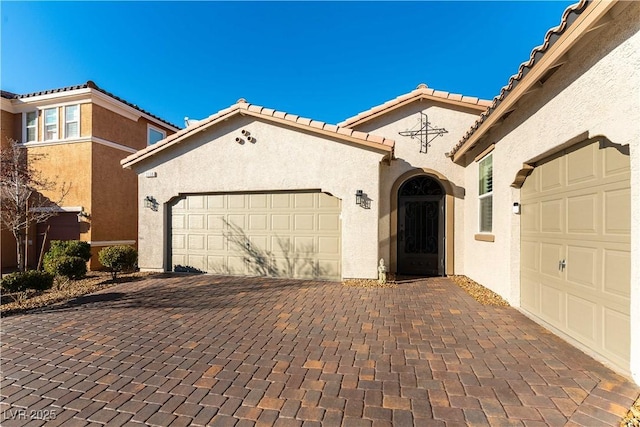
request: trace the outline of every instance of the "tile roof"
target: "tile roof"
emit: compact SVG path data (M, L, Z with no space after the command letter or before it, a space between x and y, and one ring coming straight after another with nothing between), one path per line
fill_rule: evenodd
M175 129L180 129L180 127L153 114L145 110L140 107L125 100L101 88L91 80L86 82L86 83L59 88L23 94L16 94L2 90L1 96L8 99L23 99L38 96L60 93L81 89L85 89L89 88L94 89L106 95L155 119Z
M340 126L349 127L355 126L393 110L401 106L419 99L428 99L436 101L442 101L479 109L483 110L492 103L487 100L432 89L425 84L419 84L415 90L360 113L339 123Z
M350 142L382 150L393 154L395 142L391 139L339 126L260 106L248 103L245 99L240 98L237 103L169 136L163 140L131 155L121 161L122 167L127 167L162 150L183 140L195 132L201 131L219 122L238 114L248 115L283 124L289 124L306 130L310 132L326 134Z
M546 51L553 45L589 4L591 0L580 0L579 2L568 7L563 13L560 24L556 27L549 29L545 36L543 44L534 48L531 53L529 59L521 64L518 69L518 73L510 77L507 85L502 88L499 94L493 100L490 104L488 109L483 113L470 129L452 149L450 152L450 156L454 155L474 133L480 126L492 113L497 107L536 63L540 60Z

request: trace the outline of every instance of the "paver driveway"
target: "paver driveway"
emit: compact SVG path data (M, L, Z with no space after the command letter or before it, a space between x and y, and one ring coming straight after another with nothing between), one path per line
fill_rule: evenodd
M92 424L205 425L349 426L512 425L616 424L637 396L638 388L525 318L512 308L482 307L448 279L431 279L402 284L397 288L352 288L333 283L199 276L148 279L114 287L61 308L7 318L2 321L2 425L42 425L78 425Z

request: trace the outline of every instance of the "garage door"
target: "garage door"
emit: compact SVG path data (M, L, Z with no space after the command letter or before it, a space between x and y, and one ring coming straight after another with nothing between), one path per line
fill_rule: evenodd
M527 179L521 190L522 214L521 223L521 307L590 349L624 371L629 372L630 324L630 175L628 147L616 147L609 143L593 142L582 144L557 155L538 165Z
M171 211L171 264L175 270L192 269L221 274L326 279L338 281L341 277L341 203L339 199L323 193L280 192L263 194L190 195L177 201Z

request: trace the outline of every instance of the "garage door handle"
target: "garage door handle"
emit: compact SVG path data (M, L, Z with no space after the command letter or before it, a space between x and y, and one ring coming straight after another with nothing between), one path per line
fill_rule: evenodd
M564 259L559 261L559 271L563 272L566 267L566 259L565 261Z

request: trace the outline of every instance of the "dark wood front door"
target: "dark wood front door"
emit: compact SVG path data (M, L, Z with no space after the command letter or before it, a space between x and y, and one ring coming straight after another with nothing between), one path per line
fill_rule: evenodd
M398 257L398 273L406 275L431 276L440 276L444 274L444 195L441 187L434 179L424 176L413 179L404 184L399 190L398 223L397 239L398 243L397 253Z

